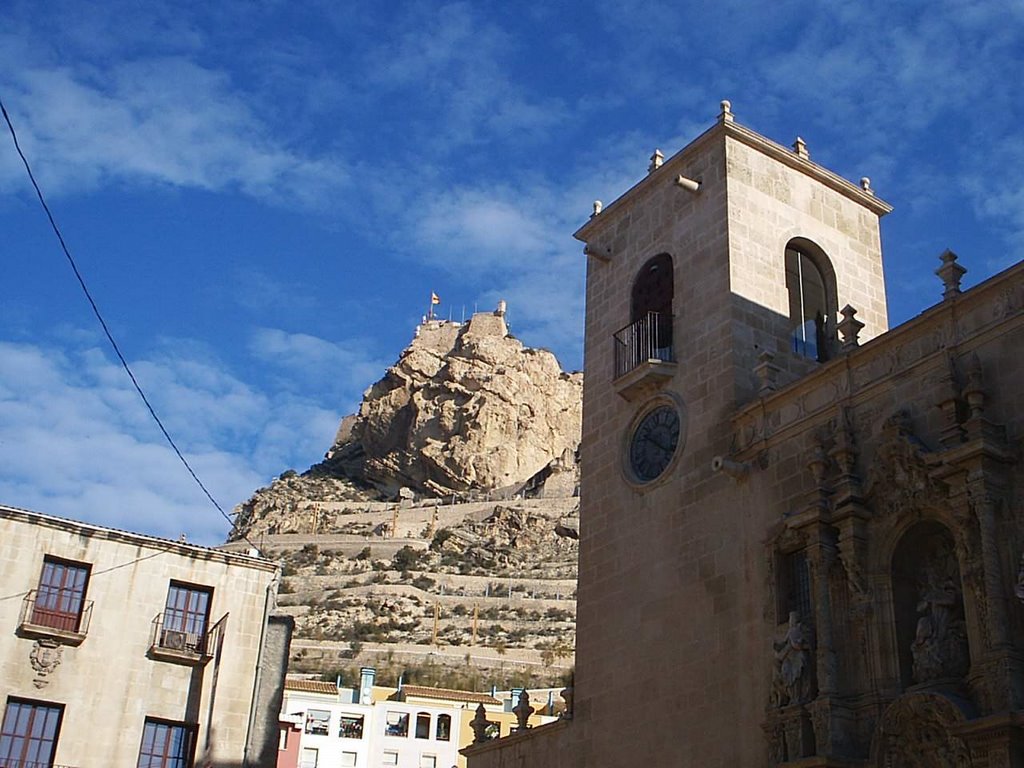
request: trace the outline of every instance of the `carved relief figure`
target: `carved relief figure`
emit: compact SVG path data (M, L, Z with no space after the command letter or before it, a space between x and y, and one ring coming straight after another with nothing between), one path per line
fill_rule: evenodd
M897 611L897 628L901 646L901 665L905 685L925 683L964 676L970 666L960 567L952 534L946 527L935 521L924 521L909 529L901 541L894 558L894 594Z
M802 703L810 699L811 687L810 659L811 646L809 634L800 620L797 612L792 610L789 614L788 625L784 634L779 640L773 642L775 667L772 689L772 702L774 706Z
M920 683L940 678L961 676L966 672L967 664L966 628L963 619L958 616L961 598L956 571L951 572L948 562L944 564L933 562L926 565L920 600L917 609L920 615L912 647L914 680Z

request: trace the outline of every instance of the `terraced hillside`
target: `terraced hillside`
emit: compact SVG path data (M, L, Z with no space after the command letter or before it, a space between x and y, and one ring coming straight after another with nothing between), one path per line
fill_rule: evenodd
M532 683L557 680L573 663L577 559L577 501L581 374L563 373L551 353L527 348L508 334L501 307L496 313L478 313L466 324L430 320L418 328L414 340L380 381L367 390L358 414L344 419L326 459L303 473L288 471L236 509L236 540L227 547L248 547L242 536L285 565L278 608L297 618L291 669L324 673L371 663L380 670L434 667L449 677L468 670L508 672Z

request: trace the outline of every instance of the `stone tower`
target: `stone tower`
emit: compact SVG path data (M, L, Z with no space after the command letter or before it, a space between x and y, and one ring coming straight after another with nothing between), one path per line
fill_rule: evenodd
M572 719L468 751L471 768L520 766L738 766L988 768L1024 765L1024 610L1012 594L1024 535L1024 471L1018 446L1024 435L1024 263L961 293L962 266L951 251L940 256L941 301L897 329L887 329L878 219L890 211L864 180L854 185L812 162L801 138L789 150L736 123L726 101L715 125L668 160L656 151L647 176L610 205L601 207L575 235L586 244L587 278L576 672Z
M576 232L588 253L581 519L586 531L582 543L578 617L577 707L600 721L622 716L621 702L647 701L651 706L630 708L623 731L650 730L649 752L609 763L656 765L668 742L696 757L714 754L723 735L707 725L733 719L749 726L731 748L735 765L750 765L758 753L762 706L736 710L738 688L761 683L749 678L750 659L761 656L760 563L766 521L712 469L713 460L732 452L729 418L735 407L757 397L760 371L766 386L779 386L816 366L838 350L837 309L851 304L864 324L861 339L887 330L878 218L891 209L868 191L811 162L801 142L791 151L737 124L724 101L718 123L678 153L652 169L645 178ZM614 729L592 733L610 754L621 748L621 733ZM700 715L680 718L679 699L703 701ZM639 641L644 648L641 658L623 653Z

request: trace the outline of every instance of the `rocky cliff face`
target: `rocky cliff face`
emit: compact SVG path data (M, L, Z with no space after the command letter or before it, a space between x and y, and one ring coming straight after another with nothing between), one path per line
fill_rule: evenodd
M582 374L563 373L553 353L525 347L509 334L501 314L477 314L465 325L442 321L429 321L419 327L416 338L386 375L366 392L358 417L340 431L340 442L331 449L328 462L342 467L345 475L358 475L386 494L396 494L402 488L439 495L476 490L489 491L523 484L557 458L574 454L580 439Z
M325 460L301 475L286 474L236 509L239 529L247 534L306 530L306 517L297 511L310 501L329 502L455 496L465 499L484 496L507 498L517 495L572 496L576 485L576 457L581 427L582 373L564 373L554 355L546 350L528 348L508 333L503 310L475 314L466 324L430 319L420 325L411 344L381 379L366 391L358 414L344 418Z

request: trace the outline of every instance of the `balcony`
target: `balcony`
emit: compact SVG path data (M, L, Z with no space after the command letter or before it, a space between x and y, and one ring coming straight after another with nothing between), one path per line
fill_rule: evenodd
M165 625L165 614L161 613L154 618L153 623L151 645L148 653L152 658L191 666L204 665L216 654L221 643L228 614L224 615L209 631L190 632L185 630L189 628L180 621L174 621Z
M0 768L76 768L78 767L63 764L59 764L48 762L31 761L12 758L0 758Z
M652 312L616 332L613 337L614 341L615 387L618 394L630 401L641 398L658 389L674 375L677 366L672 341L672 316Z
M81 644L87 635L91 619L93 601L80 601L79 610L72 610L69 605L62 607L59 601L55 606L47 606L45 601L40 601L38 590L31 590L23 600L18 629L19 634L23 636L52 639L62 644L76 646Z

